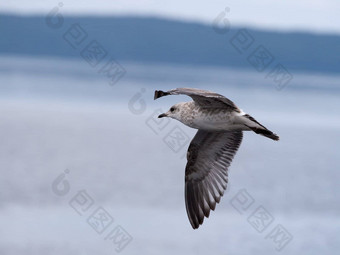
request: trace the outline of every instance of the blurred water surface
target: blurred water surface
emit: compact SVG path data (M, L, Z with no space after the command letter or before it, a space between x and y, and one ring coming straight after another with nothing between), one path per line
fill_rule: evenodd
M0 125L1 139L0 148L1 166L0 191L1 254L117 254L117 244L104 239L111 230L120 224L134 239L121 251L125 254L204 254L208 253L227 254L275 254L278 243L267 236L280 223L294 238L281 250L280 254L335 254L340 248L340 205L339 166L340 122L339 115L340 77L317 74L295 74L292 82L280 92L275 84L262 73L206 67L147 65L132 63L122 63L127 73L116 85L110 86L107 78L100 75L84 61L41 58L0 57ZM191 139L196 132L175 121L158 125L151 118L159 110L166 111L172 104L191 99L183 96L167 97L153 102L153 90L158 89L166 90L177 87L193 87L212 90L225 95L263 124L280 135L281 140L276 142L248 132L229 171L229 187L217 208L198 230L192 231L186 215L184 201L184 176L186 144L171 149L166 142L173 128L179 128ZM98 234L87 221L94 210L101 205L115 220L103 233ZM273 222L260 234L247 220L260 205L274 217ZM69 204L79 190L85 190L94 201L94 205L80 216ZM255 202L241 214L230 204L241 189L245 190ZM65 175L71 189L64 196L58 196L51 185L67 168L70 172Z

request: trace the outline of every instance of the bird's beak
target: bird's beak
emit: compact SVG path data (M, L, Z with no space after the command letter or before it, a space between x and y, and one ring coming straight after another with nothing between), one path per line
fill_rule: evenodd
M165 113L163 113L159 115L158 118L168 117L167 116L167 114Z

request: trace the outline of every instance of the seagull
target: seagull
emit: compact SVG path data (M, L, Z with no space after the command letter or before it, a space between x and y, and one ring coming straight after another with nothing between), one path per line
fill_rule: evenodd
M159 90L155 91L154 99L169 95L186 95L192 98L194 101L178 103L174 105L165 113L160 114L157 118L169 117L177 120L190 127L198 130L189 146L187 154L187 163L185 171L185 197L186 211L193 230L203 224L204 217L208 218L211 210L215 210L216 204L220 202L228 183L228 169L241 143L243 136L243 131L252 131L276 141L279 141L279 136L269 130L249 115L244 112L239 108L229 99L219 94L209 91L192 88L177 88L166 92Z

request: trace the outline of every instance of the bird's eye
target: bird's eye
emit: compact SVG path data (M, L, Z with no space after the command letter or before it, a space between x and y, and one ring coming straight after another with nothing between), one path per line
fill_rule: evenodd
M174 106L173 108L172 106L170 109L171 112L174 112L175 110Z

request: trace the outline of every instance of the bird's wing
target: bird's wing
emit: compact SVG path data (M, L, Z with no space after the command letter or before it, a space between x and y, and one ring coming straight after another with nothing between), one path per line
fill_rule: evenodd
M192 88L178 88L176 89L170 90L166 92L158 90L155 91L154 99L161 98L159 97L170 95L179 95L181 94L189 96L197 103L203 108L228 108L231 110L235 111L240 112L239 108L230 100L223 96L219 94L212 92L209 91Z
M214 210L216 205L220 200L227 186L228 178L228 168L241 143L243 135L242 131L218 132L209 132L201 130L198 130L189 147L187 157L188 162L187 162L185 174L185 196L186 210L191 224L194 229L198 228L203 223L204 217L209 217L210 210Z

